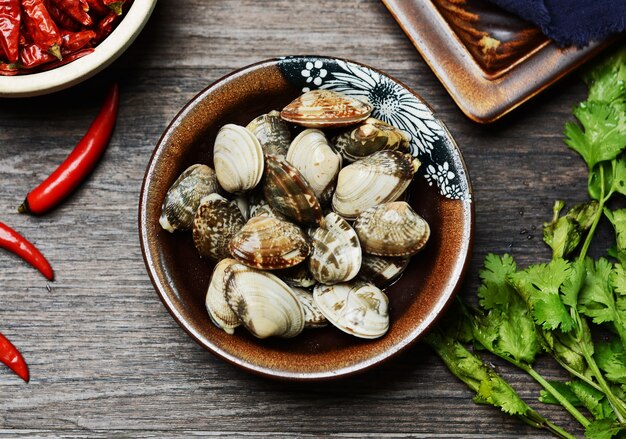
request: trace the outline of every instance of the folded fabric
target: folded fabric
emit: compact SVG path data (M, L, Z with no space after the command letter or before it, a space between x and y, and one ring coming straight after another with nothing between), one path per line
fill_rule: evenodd
M610 34L626 30L626 0L488 0L491 2L537 25L545 35L554 40L558 45L563 46L575 45L579 47L585 46L591 41L601 41Z

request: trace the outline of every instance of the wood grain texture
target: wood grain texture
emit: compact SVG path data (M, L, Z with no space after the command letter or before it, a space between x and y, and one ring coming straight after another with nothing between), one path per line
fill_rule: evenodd
M366 374L330 383L303 384L268 381L240 371L202 350L176 324L158 300L146 273L138 242L137 221L139 190L150 155L166 125L193 95L231 70L271 57L290 54L315 54L345 57L385 70L421 94L444 120L463 150L474 186L477 224L472 264L461 294L474 301L478 269L487 252L511 252L522 266L549 255L540 238L542 222L550 217L553 200L582 201L585 193L584 163L563 145L561 131L573 105L585 96L584 86L572 76L493 126L479 126L464 117L379 1L315 1L161 0L143 33L125 55L102 74L73 89L40 98L0 101L0 219L16 228L36 244L52 263L58 278L49 284L33 269L7 253L0 253L0 330L21 349L30 366L32 381L26 385L0 367L0 437L187 437L191 436L294 437L491 437L546 436L493 409L471 404L471 393L455 379L425 346L417 345L402 356ZM119 78L122 94L117 128L104 158L91 177L64 205L44 217L19 216L15 210L29 189L35 186L64 158L86 130L100 105L106 83ZM496 362L515 388L531 403L538 397L538 388L528 377ZM577 425L563 410L534 403L550 420L580 435ZM549 378L566 378L554 364L545 360L538 367Z

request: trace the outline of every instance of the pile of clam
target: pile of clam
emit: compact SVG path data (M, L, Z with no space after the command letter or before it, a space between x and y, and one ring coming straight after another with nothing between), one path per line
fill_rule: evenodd
M213 323L231 335L241 324L257 337L294 337L304 329L324 326L329 322L341 330L360 338L375 338L384 335L389 327L388 298L382 290L401 275L411 257L422 249L430 236L429 224L402 199L420 163L408 153L408 140L401 130L369 116L373 107L368 103L330 91L317 90L304 93L281 111L273 111L255 118L245 127L229 124L220 129L215 140L213 158L215 170L204 164L193 165L183 172L169 190L163 203L160 225L168 231L193 230L193 242L201 256L216 262L206 297L206 306ZM330 141L322 129L330 129L335 134ZM292 139L291 131L301 131Z

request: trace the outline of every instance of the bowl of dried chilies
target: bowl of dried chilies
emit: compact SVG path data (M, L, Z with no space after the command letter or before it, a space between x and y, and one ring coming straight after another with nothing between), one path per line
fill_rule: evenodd
M145 262L158 295L174 318L199 344L223 359L258 374L287 379L323 379L349 374L368 368L402 351L427 329L453 297L465 272L472 243L473 213L470 183L462 156L450 134L419 96L394 79L365 65L333 58L296 56L261 62L230 74L201 92L174 119L157 145L146 173L140 201L140 235Z
M0 93L0 97L21 97L41 95L67 88L92 76L110 64L130 46L149 18L157 0L9 0L0 4Z

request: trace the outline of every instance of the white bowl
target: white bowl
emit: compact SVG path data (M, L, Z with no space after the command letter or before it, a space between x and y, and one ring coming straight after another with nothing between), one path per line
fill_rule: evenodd
M94 52L67 64L48 71L24 75L8 76L0 76L0 97L24 97L42 95L68 88L94 75L109 65L123 53L135 39L149 19L157 0L135 0L114 31L101 43L96 47Z

